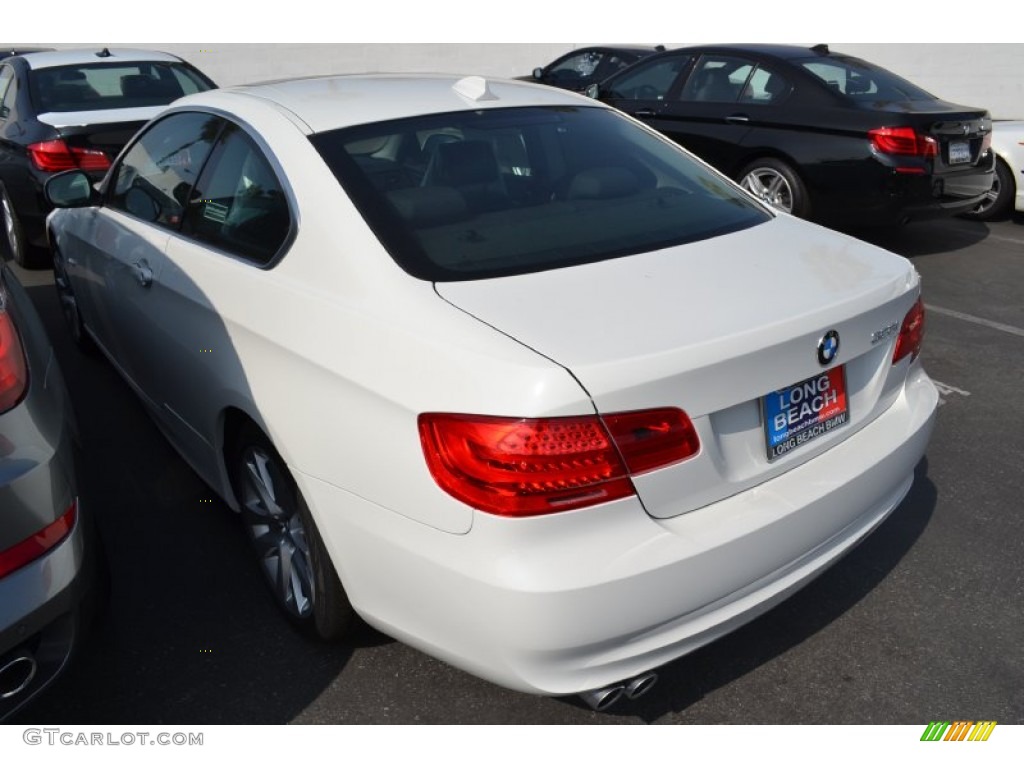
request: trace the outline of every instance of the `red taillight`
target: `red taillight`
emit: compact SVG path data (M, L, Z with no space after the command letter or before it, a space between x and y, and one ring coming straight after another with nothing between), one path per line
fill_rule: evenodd
M46 172L55 172L74 169L78 169L86 171L103 171L110 167L110 161L106 154L99 150L87 149L68 146L61 138L32 144L27 147L30 159L39 170Z
M52 523L10 548L0 552L0 579L44 555L63 541L74 527L77 510L77 503L73 501L71 505L63 515Z
M0 291L0 413L10 410L21 400L27 389L27 365L22 345L10 315L4 309L4 296Z
M885 127L867 131L872 145L879 153L927 158L938 156L938 143L935 138L919 133L911 127Z
M925 328L925 314L923 302L919 297L903 320L897 340L892 362L896 363L909 355L912 362L919 353L922 345Z
M687 415L678 409L667 408L597 417L593 416L528 419L450 414L420 414L419 423L421 441L430 472L440 487L452 496L480 510L501 516L522 517L572 510L636 494L629 474L638 474L685 459L699 451L699 439Z

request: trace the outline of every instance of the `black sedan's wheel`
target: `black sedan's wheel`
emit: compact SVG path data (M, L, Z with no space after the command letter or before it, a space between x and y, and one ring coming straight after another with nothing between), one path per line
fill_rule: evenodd
M324 640L335 640L344 636L352 624L354 613L310 513L283 461L264 436L256 428L246 428L238 441L235 472L237 491L244 525L256 553L261 570L277 604L296 625Z
M998 219L1006 215L1011 207L1016 193L1015 183L1012 171L1001 159L997 159L992 187L987 194L984 200L972 211L963 215L967 218L983 221Z
M793 169L782 161L772 158L764 158L748 165L739 175L739 182L742 187L766 203L779 210L804 218L808 217L810 210L809 199L803 182Z
M19 220L9 196L5 189L0 188L0 207L3 216L5 243L9 256L18 264L24 267L31 266L27 247Z
M95 355L98 350L92 338L85 329L81 316L77 299L71 284L62 255L55 248L53 253L54 275L54 282L66 326L73 341L80 351L89 355Z

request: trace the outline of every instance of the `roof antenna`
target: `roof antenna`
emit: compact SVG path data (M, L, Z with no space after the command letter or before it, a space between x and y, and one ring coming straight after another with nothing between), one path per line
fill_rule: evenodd
M821 55L829 54L830 52L827 44L822 43L814 46L810 49L815 53Z
M98 57L103 58L111 57L112 55L109 48L105 47L95 55Z

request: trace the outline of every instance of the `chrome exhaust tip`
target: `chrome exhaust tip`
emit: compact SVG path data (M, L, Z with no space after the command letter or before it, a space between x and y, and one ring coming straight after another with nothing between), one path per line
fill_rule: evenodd
M595 711L604 711L616 703L626 691L625 686L620 684L586 692L579 694L583 701Z
M32 656L26 653L18 655L0 667L0 700L11 698L25 690L35 678L38 668L36 661Z
M648 693L655 685L658 681L658 676L655 672L650 672L639 676L628 682L625 687L624 693L630 700L634 700Z

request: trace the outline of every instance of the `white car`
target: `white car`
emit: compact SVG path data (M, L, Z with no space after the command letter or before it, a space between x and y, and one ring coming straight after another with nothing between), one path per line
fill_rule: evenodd
M772 210L650 128L583 96L531 84L467 76L334 76L212 91L179 100L135 137L98 189L73 170L48 182L48 196L60 208L48 220L58 288L73 333L83 346L98 345L134 388L179 452L241 515L272 590L291 619L328 639L343 636L355 615L398 639L502 686L543 695L582 694L597 709L650 690L658 667L721 636L778 603L842 556L885 518L908 492L931 433L938 394L918 359L924 320L918 273L901 257Z
M993 121L992 126L992 148L997 158L993 186L986 199L966 217L987 221L1002 217L1011 211L1024 212L1024 121Z

